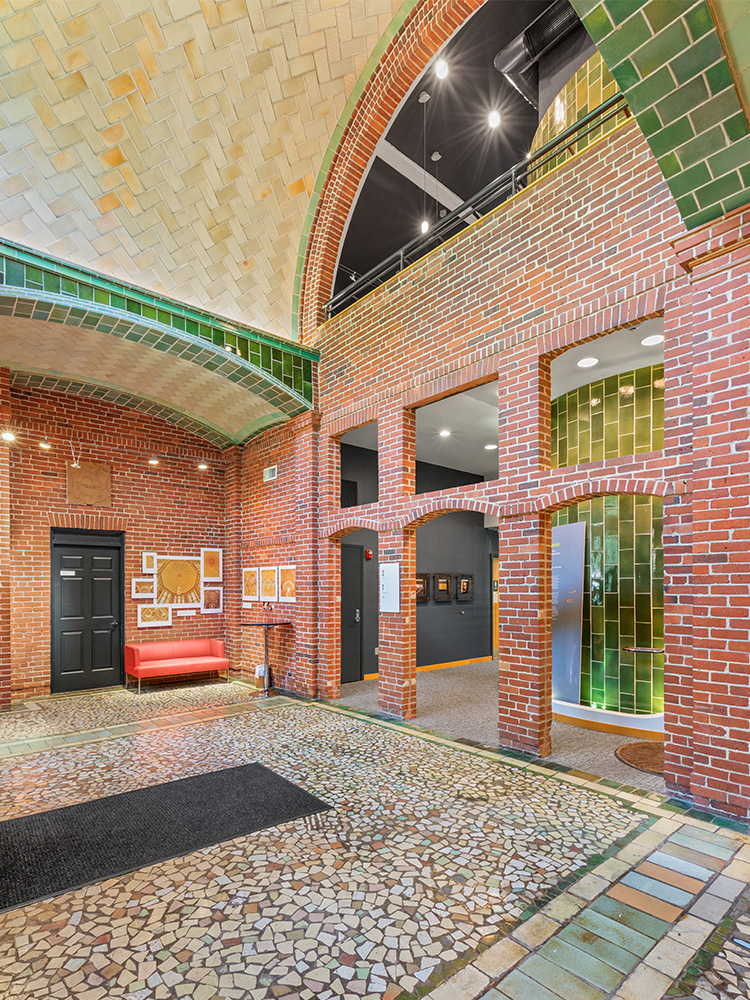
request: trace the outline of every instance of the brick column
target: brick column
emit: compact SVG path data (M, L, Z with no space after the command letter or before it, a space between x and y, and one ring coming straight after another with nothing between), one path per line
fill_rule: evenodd
M499 745L546 757L551 751L550 733L551 719L551 644L550 621L551 598L551 519L548 514L537 518L500 520L499 534Z
M296 419L296 432L294 440L294 461L296 469L294 527L296 537L295 554L297 589L297 600L294 607L295 636L294 651L295 660L296 692L314 698L318 692L318 598L320 590L318 568L318 533L319 519L318 496L318 454L320 421L318 413L311 413Z
M416 595L414 585L416 569L416 531L402 532L381 532L379 538L379 564L395 562L400 564L400 613L379 612L379 668L378 703L381 710L403 719L413 719L416 715Z
M378 408L378 454L379 476L379 502L405 495L414 495L415 489L415 411L403 409L401 398L399 397Z
M232 663L232 673L240 673L242 656L242 629L240 625L241 618L242 582L242 447L233 447L224 453L226 461L225 469L224 506L225 517L224 532L224 577L223 586L226 650L226 654Z
M9 708L11 696L11 576L10 559L11 555L10 538L10 446L4 442L0 442L0 710ZM9 425L11 418L10 389L10 373L8 369L0 369L0 430Z
M341 599L340 582L340 542L329 539L320 539L318 547L318 619L319 641L318 674L318 693L321 698L332 700L339 698L341 689L340 640Z
M750 370L750 211L739 212L682 238L675 246L681 263L691 276L693 307L693 558L694 565L693 644L693 768L690 786L695 803L745 817L750 810L750 755L747 742L750 725Z

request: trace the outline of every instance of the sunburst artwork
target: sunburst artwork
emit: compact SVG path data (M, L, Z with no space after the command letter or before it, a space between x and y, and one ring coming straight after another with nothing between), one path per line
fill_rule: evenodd
M179 557L157 556L156 567L156 605L173 607L201 607L201 557Z

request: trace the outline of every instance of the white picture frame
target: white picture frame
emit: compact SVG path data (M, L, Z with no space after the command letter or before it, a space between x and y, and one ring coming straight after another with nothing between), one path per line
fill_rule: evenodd
M278 599L278 567L260 567L259 588L259 600L262 602L268 602L275 603Z
M157 552L142 552L142 574L148 574L155 575L157 568Z
M202 585L201 594L201 614L219 614L223 612L223 587L212 583ZM214 603L218 594L218 605ZM206 606L208 601L212 606ZM206 595L212 595L211 597Z
M218 583L222 582L223 576L223 549L216 547L209 548L201 548L200 554L201 578L202 582L207 583ZM212 562L218 562L218 568L213 572L207 572L206 567L209 557Z
M140 603L137 607L138 618L137 622L138 628L159 628L170 627L172 624L172 608L169 606L162 606L150 604L146 605ZM149 616L154 616L156 612L163 612L159 620L148 620Z
M131 598L135 600L151 600L152 604L155 597L155 583L156 579L155 575L140 578L134 577L131 581Z
M242 574L242 586L243 584L242 598L243 604L250 602L258 602L260 599L260 573L259 569L256 565L255 567L243 567Z
M282 603L296 603L296 565L284 565L278 567L278 600Z

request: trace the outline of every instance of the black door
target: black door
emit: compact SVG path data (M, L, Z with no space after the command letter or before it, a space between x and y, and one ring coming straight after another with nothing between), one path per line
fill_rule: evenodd
M52 541L52 669L51 688L53 693L75 691L122 684L122 616L123 610L121 573L122 559L122 536L96 532L77 532L73 535L54 530Z
M363 680L362 637L363 595L363 547L359 546L341 544L341 683Z

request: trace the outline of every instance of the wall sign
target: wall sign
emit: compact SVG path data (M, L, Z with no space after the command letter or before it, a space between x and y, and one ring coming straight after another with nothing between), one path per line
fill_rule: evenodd
M396 562L379 563L379 609L381 613L398 613L400 609L400 563Z
M69 462L67 466L67 504L99 506L107 507L111 506L111 467L105 463L83 462L76 464Z

